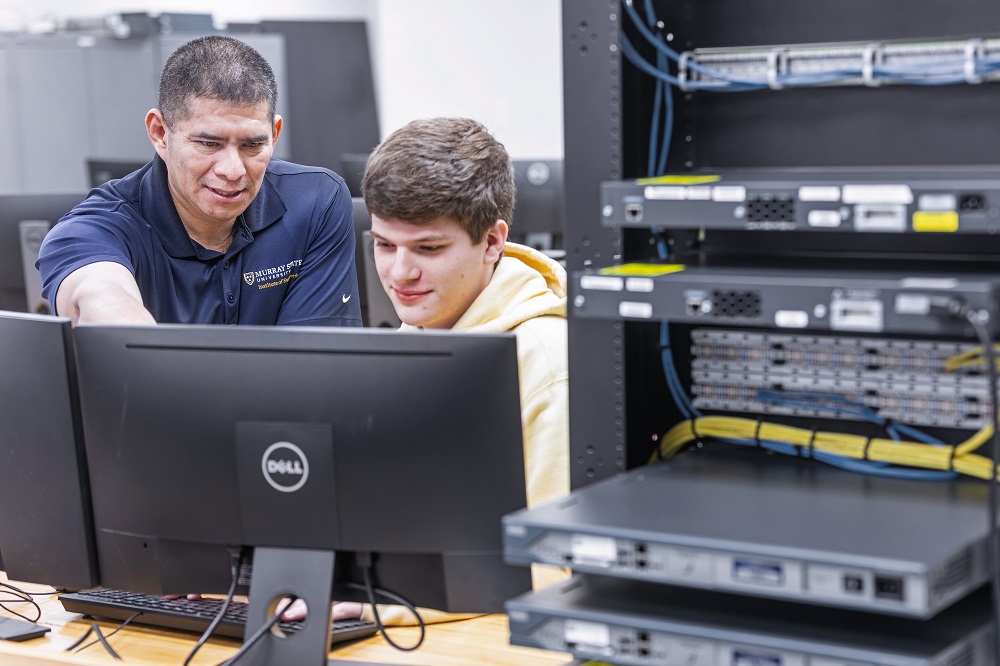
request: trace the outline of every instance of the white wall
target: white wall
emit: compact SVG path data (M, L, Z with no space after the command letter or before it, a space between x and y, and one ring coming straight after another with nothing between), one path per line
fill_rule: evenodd
M461 115L473 117L485 123L515 157L559 157L563 156L561 42L560 3L556 0L380 0L377 26L382 128L385 133L415 118L437 115Z
M484 122L515 157L563 157L560 0L281 0L225 0L207 4L202 0L162 0L138 3L134 0L39 0L0 0L0 31L26 29L50 24L53 19L101 17L111 13L145 11L154 14L169 12L203 13L208 5L217 24L275 19L367 20L372 48L382 136L415 118L439 115L466 115Z

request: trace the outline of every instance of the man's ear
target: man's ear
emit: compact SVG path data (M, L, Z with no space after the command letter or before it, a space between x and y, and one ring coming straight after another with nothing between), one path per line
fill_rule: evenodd
M272 131L272 148L277 141L282 129L283 124L283 120L281 116L275 113L274 120Z
M162 114L160 110L154 108L149 111L146 116L145 121L147 132L153 146L160 158L166 161L166 150L167 144L166 135L168 130Z
M508 224L503 220L499 220L487 231L486 240L485 263L490 264L495 264L501 258L507 239L509 231Z

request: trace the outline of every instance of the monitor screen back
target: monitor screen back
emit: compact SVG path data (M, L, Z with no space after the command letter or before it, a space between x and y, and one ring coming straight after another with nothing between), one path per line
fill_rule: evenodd
M525 572L501 563L500 517L525 503L515 342L513 336L426 332L410 334L368 329L317 329L195 326L115 327L88 326L76 328L83 419L94 490L94 510L103 584L149 592L224 591L229 581L225 547L265 546L376 553L377 573L415 603L456 611L501 610L494 602L526 582ZM305 457L297 461L268 459L278 442L293 443ZM475 597L489 586L471 583L477 576L499 586L488 605ZM277 491L274 484L306 474L309 481L291 491ZM217 575L196 577L199 559L210 559ZM427 581L440 582L435 591L425 588Z
M11 579L49 584L60 588L87 588L97 584L89 493L68 319L16 313L0 313L0 381L4 386L0 409L0 551L6 572Z
M66 213L85 198L85 193L65 193L61 194L34 194L0 195L0 310L47 313L49 307L41 298L41 280L34 265L43 236Z

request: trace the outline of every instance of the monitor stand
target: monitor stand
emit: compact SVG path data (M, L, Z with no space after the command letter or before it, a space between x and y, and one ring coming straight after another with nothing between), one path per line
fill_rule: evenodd
M240 659L240 663L249 666L266 666L272 664L293 664L305 666L327 666L332 615L331 609L335 556L334 551L261 547L254 549L254 566L249 593L249 602L244 641L253 636L273 617L279 600L292 595L304 601L309 611L309 619L295 636L284 635L275 628L268 633Z

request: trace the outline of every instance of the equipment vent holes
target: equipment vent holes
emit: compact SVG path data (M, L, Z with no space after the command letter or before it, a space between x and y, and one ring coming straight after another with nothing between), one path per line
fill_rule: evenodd
M750 197L747 202L747 222L795 222L795 201L789 196L773 196L760 196Z
M718 317L757 318L761 317L761 297L759 292L746 290L712 290L712 315Z

